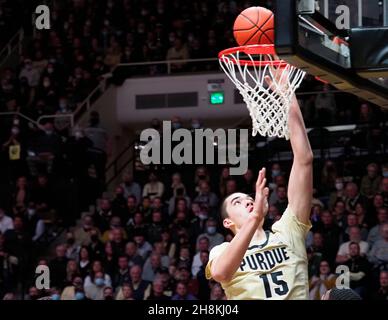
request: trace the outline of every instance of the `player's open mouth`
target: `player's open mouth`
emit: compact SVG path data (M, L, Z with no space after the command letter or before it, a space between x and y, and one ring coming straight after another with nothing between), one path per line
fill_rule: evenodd
M253 212L254 207L252 206L251 207L250 206L248 210L250 214L252 212Z

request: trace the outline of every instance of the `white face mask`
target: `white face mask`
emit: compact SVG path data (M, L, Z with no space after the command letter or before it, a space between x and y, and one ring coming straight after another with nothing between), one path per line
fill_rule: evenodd
M335 185L336 189L339 191L343 190L344 185L343 184L342 182L337 182Z

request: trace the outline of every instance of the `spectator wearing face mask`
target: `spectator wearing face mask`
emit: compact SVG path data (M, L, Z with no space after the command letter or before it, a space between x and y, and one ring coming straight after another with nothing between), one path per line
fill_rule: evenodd
M337 177L335 180L335 191L332 191L329 196L328 205L329 210L332 210L337 200L340 200L345 201L344 182L342 177Z
M104 287L107 286L111 286L110 280L109 276L100 271L89 277L89 276L85 279L84 288L85 293L86 297L92 300L103 300L104 298Z
M64 288L61 295L61 300L84 300L88 299L85 296L83 286L83 282L82 278L76 275L75 275L72 280L72 284Z
M199 244L199 238L200 240L203 236L204 237L208 238L209 242L209 250L210 250L217 245L221 244L224 240L224 236L221 234L217 232L217 223L215 219L211 218L209 218L206 223L206 232L200 235L197 240L197 248Z

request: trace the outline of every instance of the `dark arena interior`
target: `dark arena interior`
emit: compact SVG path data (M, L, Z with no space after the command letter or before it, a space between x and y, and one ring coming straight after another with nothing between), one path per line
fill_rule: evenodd
M218 53L224 49L237 46L233 34L233 22L240 12L251 6L261 6L274 10L276 19L275 1L251 0L214 1L198 0L0 0L0 300L227 300L223 288L217 281L207 279L205 269L212 248L234 237L224 226L219 212L224 198L237 191L254 195L258 170L265 166L270 191L268 212L263 229L268 230L280 219L288 204L287 193L288 179L293 159L289 140L252 134L252 121L241 96L219 66ZM334 67L314 56L290 51L279 45L281 57L301 68L305 61L317 68L306 67L307 75L296 92L313 152L313 198L311 206L311 228L305 241L308 263L309 300L319 300L329 290L334 288L343 266L351 273L349 287L364 300L388 300L388 290L388 57L379 58L379 68L366 66L359 73L353 64L338 76ZM214 162L196 161L203 148L193 147L191 156L183 163L175 162L177 141L171 141L171 134L182 128L192 139L198 129L248 130L246 145L247 167L241 174L232 174L233 161L219 161L221 144L217 138L210 143L216 156ZM388 29L388 1L367 1L359 8L359 1L332 1L313 1L327 17L324 33L332 31L339 4L358 9L358 18L352 14L349 27ZM141 157L148 144L141 136L147 129L160 134L157 143L159 161L148 163ZM35 12L40 4L49 8L49 26L45 25L44 12ZM49 287L45 286L44 270L49 270ZM380 33L385 40L385 52L388 45L388 32ZM309 28L314 23L305 18L303 26ZM315 46L309 42L305 50ZM337 49L346 45L335 43Z

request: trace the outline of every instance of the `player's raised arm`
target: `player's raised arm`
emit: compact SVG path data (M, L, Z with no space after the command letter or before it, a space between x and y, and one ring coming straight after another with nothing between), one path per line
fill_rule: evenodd
M226 250L213 260L210 270L211 270L211 275L213 279L219 282L229 282L233 277L240 265L251 241L253 236L262 222L268 209L267 197L269 192L268 188L266 188L265 169L263 168L259 173L256 185L256 193L254 207L253 211L249 215L240 229L236 230L235 236L229 244ZM230 228L233 222L229 219L224 219L224 226Z
M298 102L294 94L292 103L290 107L288 123L290 134L290 140L293 152L293 163L289 179L288 188L288 194L289 206L292 211L297 217L300 222L307 224L309 223L312 197L313 183L313 155Z

